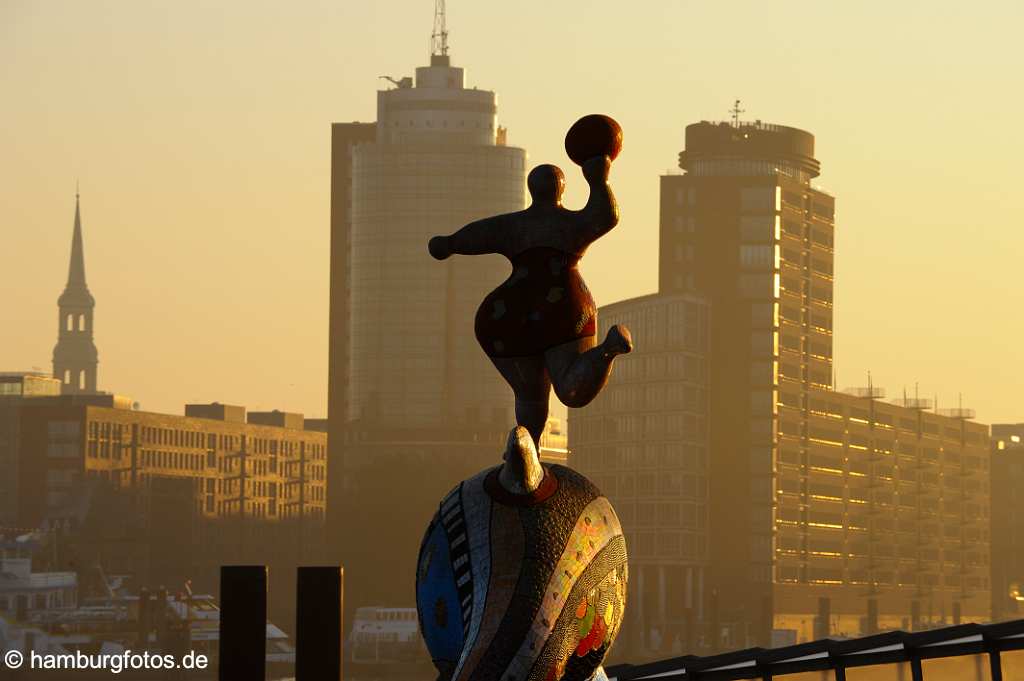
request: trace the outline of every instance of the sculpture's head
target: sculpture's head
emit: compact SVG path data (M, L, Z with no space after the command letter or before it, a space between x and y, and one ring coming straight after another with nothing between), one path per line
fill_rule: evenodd
M559 167L549 164L537 165L529 174L526 182L534 204L547 205L560 205L565 186L564 174Z
M625 541L616 515L607 499L585 478L564 466L540 464L532 438L524 428L513 429L503 464L459 484L442 502L424 537L420 550L416 580L417 604L421 630L442 681L582 681L605 678L599 668L622 623L626 596L627 564Z

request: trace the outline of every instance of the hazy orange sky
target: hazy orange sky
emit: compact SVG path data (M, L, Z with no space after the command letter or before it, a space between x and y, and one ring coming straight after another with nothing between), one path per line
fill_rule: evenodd
M100 388L137 398L146 410L178 413L186 401L218 401L322 415L326 414L330 122L374 119L378 75L405 76L428 60L432 0L277 2L0 1L0 370L50 369L57 328L56 300L66 281L76 178L80 180L88 281L95 298ZM468 84L498 91L499 119L533 163L555 162L569 170L569 204L579 204L582 183L560 146L566 127L582 113L605 112L622 122L626 145L611 177L624 215L619 227L590 250L583 269L600 304L655 290L659 175L675 167L686 123L725 118L734 98L743 99L744 115L813 132L823 169L819 183L837 197L836 355L840 386L865 384L868 371L892 396L919 381L921 394L953 407L960 392L984 422L1024 421L1024 326L1022 166L1024 162L1022 8L1020 2L658 2L449 0L448 7L452 62L467 69Z

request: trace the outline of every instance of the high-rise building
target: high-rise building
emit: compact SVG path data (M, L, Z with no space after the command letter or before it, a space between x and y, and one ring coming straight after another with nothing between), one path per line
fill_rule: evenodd
M832 291L833 197L812 188L809 181L819 174L819 164L813 155L813 138L809 133L786 126L700 122L686 127L686 148L680 155L681 174L661 177L659 291L696 291L707 298L711 309L710 347L714 348L709 370L711 475L710 504L714 527L710 543L720 618L762 623L756 640L766 641L772 591L773 542L773 476L780 373L804 395L812 386L829 387L832 382Z
M699 295L709 307L708 357L709 545L703 630L709 648L761 645L839 634L869 633L882 628L918 628L943 622L988 619L988 434L967 409L930 413L931 401L909 398L894 404L881 402L882 392L873 387L841 393L833 389L834 198L810 184L820 171L811 134L785 126L735 121L728 123L699 122L686 128L686 149L680 155L681 174L661 177L659 295ZM585 447L599 444L576 426L586 415L574 416L569 444L575 461L582 461ZM655 625L662 639L666 623L647 621L640 636L650 650ZM645 443L649 434L641 429L631 438ZM684 597L668 589L671 602Z
M495 92L466 87L464 69L453 66L444 41L414 77L388 79L394 87L378 92L376 123L335 124L332 129L332 219L329 417L332 448L329 509L331 538L346 569L346 605L411 605L414 599L412 571L419 540L441 497L461 478L500 461L506 435L513 425L512 394L473 338L473 314L485 295L507 276L508 264L498 256L452 258L441 263L430 258L426 246L431 235L451 233L472 220L525 207L525 150L506 145L506 132L498 126Z
M855 629L860 617L870 620L865 629L903 624L987 616L988 581L977 564L988 559L988 530L951 509L983 508L988 489L985 427L965 420L967 413L923 414L923 402L908 399L902 407L878 405L873 387L862 392L862 404L833 392L834 198L810 184L820 171L811 134L787 126L737 122L697 123L686 128L686 149L679 155L683 174L662 177L660 290L695 290L707 297L712 310L710 367L712 564L720 619L754 624L738 638L769 642L772 630L795 630L802 636ZM879 422L876 414L884 414L892 423Z
M95 301L86 284L83 239L78 196L76 192L76 204L68 279L64 290L58 300L58 341L53 352L53 376L61 380L65 394L97 393L97 376L98 354L93 338L93 315Z
M1024 423L1011 424L993 424L991 428L991 553L992 621L1019 618L1024 612Z

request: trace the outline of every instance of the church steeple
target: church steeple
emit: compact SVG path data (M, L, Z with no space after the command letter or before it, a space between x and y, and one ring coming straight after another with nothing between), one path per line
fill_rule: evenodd
M76 189L76 204L68 279L64 290L58 300L59 315L58 341L54 349L53 360L53 376L62 380L62 393L69 394L97 392L97 376L98 353L93 340L93 310L96 302L88 289L85 277L84 248L81 222L79 194Z
M69 267L69 273L67 285L66 289L79 288L87 290L85 276L84 253L80 213L80 207L79 194L76 189L76 202L71 255Z

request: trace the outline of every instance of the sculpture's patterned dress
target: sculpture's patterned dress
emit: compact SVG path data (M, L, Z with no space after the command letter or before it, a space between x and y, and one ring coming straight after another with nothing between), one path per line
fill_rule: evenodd
M512 257L513 272L507 280L487 296L479 308L475 320L475 334L482 348L492 357L520 357L540 354L555 346L596 334L596 304L577 267L580 257L557 249L540 247L529 249Z

